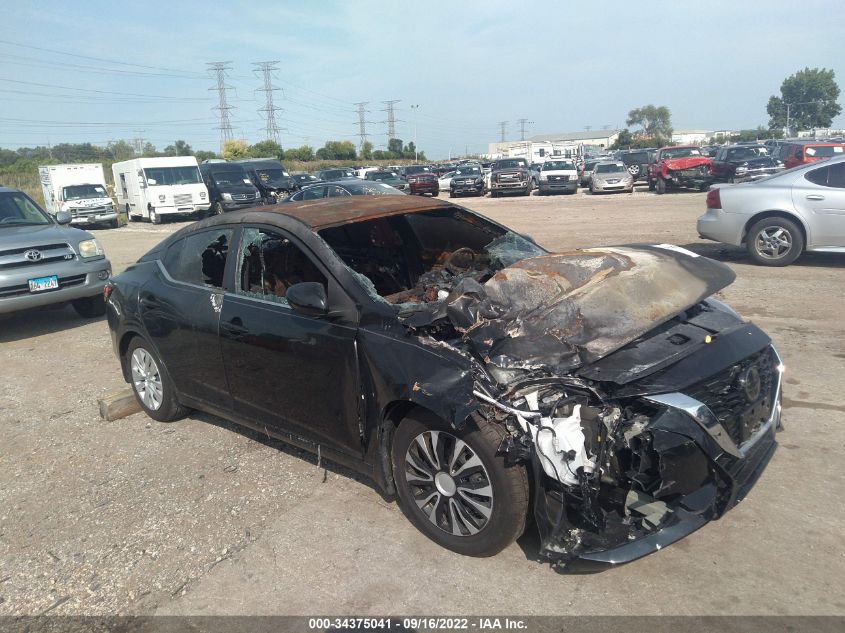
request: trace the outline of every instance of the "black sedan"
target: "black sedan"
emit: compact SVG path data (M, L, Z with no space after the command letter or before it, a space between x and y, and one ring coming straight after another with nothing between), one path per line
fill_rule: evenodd
M365 181L357 178L353 180L345 180L334 182L320 182L306 186L294 195L289 197L285 202L296 202L329 198L368 195L406 195L401 191L385 183Z
M466 555L491 556L520 537L531 506L541 538L540 555L559 565L579 558L593 565L626 562L651 553L723 515L750 491L776 448L775 429L779 425L782 366L768 336L711 296L735 279L727 266L667 244L597 248L552 255L528 238L455 204L406 196L359 196L314 203L292 203L235 212L189 225L160 243L105 287L108 322L123 374L148 416L167 423L200 409L311 450L369 476L384 493L397 496L402 511L421 532L443 546ZM758 538L751 525L743 538Z

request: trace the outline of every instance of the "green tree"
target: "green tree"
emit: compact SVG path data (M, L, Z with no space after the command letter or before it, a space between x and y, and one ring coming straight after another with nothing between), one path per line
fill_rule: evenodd
M218 158L218 156L215 152L204 150L197 150L194 154L198 162L201 162L208 159Z
M314 150L311 146L305 145L296 148L291 148L284 150L282 160L308 162L313 161L315 157Z
M672 131L670 110L665 106L656 106L649 104L629 111L626 123L629 126L640 126L642 129L642 135L651 138L665 140L671 139Z
M626 149L630 148L634 140L632 135L628 129L621 129L615 142L611 145L610 149L616 150L621 149Z
M356 156L355 146L349 141L327 141L323 147L318 149L316 153L317 158L323 160L354 160Z
M142 151L142 157L153 157L158 155L155 147L152 143L148 142L143 145Z
M229 160L236 160L250 157L250 148L247 142L241 138L224 141L221 153L222 158Z
M373 160L391 160L391 153L385 150L375 150L372 155Z
M249 152L252 158L268 158L281 159L283 152L281 146L273 140L265 140L254 144L250 148Z
M359 158L362 160L373 160L373 145L370 141L365 141L361 146L359 154Z
M795 130L830 127L833 118L839 115L842 110L837 100L841 91L835 80L834 70L821 68L805 68L786 78L780 87L781 97L771 95L767 105L767 112L770 117L769 128L789 128L786 133Z
M125 140L119 140L117 141L109 142L107 146L107 150L111 156L114 162L119 162L131 159L135 156L135 149L132 144Z
M177 140L171 145L166 146L162 153L167 156L186 156L195 155L190 145L185 140Z
M388 140L388 146L387 150L389 158L394 159L398 159L403 158L403 142L401 139L393 138Z

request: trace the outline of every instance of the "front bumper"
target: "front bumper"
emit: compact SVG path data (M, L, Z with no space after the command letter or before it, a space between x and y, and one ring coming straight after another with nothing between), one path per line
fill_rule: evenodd
M238 210L247 208L255 206L261 203L261 198L243 201L221 201L220 203L222 207L226 212Z
M409 190L411 195L427 194L425 193L434 194L440 194L439 183L435 182L431 183L409 183Z
M539 191L542 193L559 192L567 192L572 193L577 191L578 183L577 179L574 178L570 180L562 181L541 180L538 184Z
M649 420L640 431L628 430L639 448L633 452L624 472L636 473L629 488L611 483L600 485L610 496L589 497L594 500L572 514L571 498L547 477L535 475L535 516L541 535L541 555L555 564L573 564L578 571L630 562L661 549L722 516L744 499L761 475L776 450L775 432L781 427L782 363L774 348L768 347L750 357L764 358L771 377L762 395L769 408L763 421L736 436L730 419L724 422L704 403L683 393L668 393L641 397L655 406ZM624 513L619 503L619 493L624 496ZM582 488L581 496L586 499L589 493ZM540 463L535 453L535 472ZM613 472L605 472L612 481ZM709 385L712 377L703 381Z
M457 184L453 182L450 190L452 195L458 195L471 194L480 195L484 192L485 186L483 180L469 184Z
M594 179L593 178L591 185L593 191L600 192L625 191L630 191L633 187L633 182L626 182L622 181L617 183L608 183Z
M76 261L27 267L23 270L16 270L14 274L5 273L0 280L0 314L4 314L71 301L77 299L95 296L101 293L105 284L111 275L111 265L108 259L103 258L90 261ZM57 275L60 288L34 293L29 292L29 279ZM101 274L105 275L104 279L99 278Z
M530 185L530 181L514 181L498 182L494 180L491 183L491 191L520 191L527 190Z
M114 210L110 211L104 211L93 213L87 213L74 215L71 220L71 225L84 225L111 222L118 219L118 213Z

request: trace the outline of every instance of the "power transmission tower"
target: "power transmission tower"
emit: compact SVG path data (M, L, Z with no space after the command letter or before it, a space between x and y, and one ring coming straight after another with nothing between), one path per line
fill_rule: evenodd
M500 142L504 143L506 139L506 133L507 121L502 121L498 123L498 124L500 128Z
M394 105L402 100L390 100L381 102L386 104L386 108L381 110L387 113L387 120L382 122L388 124L387 132L388 146L391 139L395 138L395 124L398 120L395 118Z
M261 72L263 76L263 86L255 90L260 91L265 93L265 106L257 111L264 115L266 120L266 124L265 129L266 139L274 141L277 145L281 145L280 132L276 119L276 113L283 110L274 104L274 92L279 90L279 88L274 87L272 83L273 73L278 70L278 61L254 62L255 72Z
M143 151L144 143L146 139L141 136L140 135L146 131L141 129L135 129L134 131L136 135L133 139L134 149L136 155L140 157Z
M528 119L523 118L518 120L520 127L520 140L525 142L525 130L526 124L533 124L533 121L529 121Z
M368 111L364 109L368 102L359 102L353 104L357 106L359 133L360 140L359 143L359 155L361 155L363 151L363 146L367 139L366 126L367 123L366 118L366 114Z
M231 62L212 62L206 64L216 77L217 84L208 89L218 91L218 105L212 109L217 110L219 115L219 122L221 151L224 142L233 139L233 133L229 113L233 106L228 105L226 91L233 87L225 83L226 72L231 69Z

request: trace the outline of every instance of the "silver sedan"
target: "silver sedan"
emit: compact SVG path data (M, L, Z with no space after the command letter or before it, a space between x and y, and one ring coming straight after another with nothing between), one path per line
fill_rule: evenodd
M836 252L845 253L845 156L799 167L753 182L734 185L714 185L707 197L707 212L697 219L697 229L701 237L728 244L745 246L752 260L759 264L771 266L785 266L795 261L803 251Z
M634 184L634 178L628 171L624 163L620 161L604 161L596 164L592 172L590 180L590 190L592 194L599 193L617 191L633 192Z

